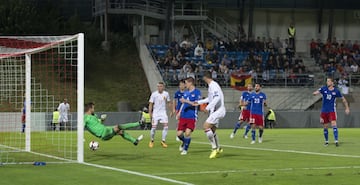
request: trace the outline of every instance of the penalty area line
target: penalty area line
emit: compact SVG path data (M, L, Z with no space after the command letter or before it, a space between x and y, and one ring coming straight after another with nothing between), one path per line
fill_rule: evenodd
M305 170L327 170L346 169L359 169L360 167L360 166L339 166L337 167L315 167L295 168L291 168L271 169L263 169L243 170L233 170L213 171L203 171L185 172L161 173L153 174L156 175L189 175L208 174L213 174L232 173L237 173L256 172L271 172L278 171L278 172L282 171L286 171Z
M247 147L238 146L228 145L221 145L221 147L234 148L238 149L255 150L263 151L278 152L290 153L303 154L312 155L327 156L336 157L353 158L360 158L360 156L356 155L352 155L336 154L327 153L311 152L305 151L289 150L273 149L269 148L265 148ZM192 142L198 144L208 145L211 143L203 142Z
M153 175L137 172L123 169L107 166L101 165L89 163L83 162L85 163L78 163L81 164L98 168L104 169L121 172L134 175L141 176L154 179L160 180L176 184L190 185L194 185L193 184L186 182L176 180L168 178L156 176L157 175Z

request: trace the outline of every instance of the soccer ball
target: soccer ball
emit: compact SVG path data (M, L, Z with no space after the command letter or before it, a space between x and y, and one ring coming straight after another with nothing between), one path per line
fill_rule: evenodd
M92 150L97 150L99 147L99 143L96 141L91 141L89 144L89 148Z

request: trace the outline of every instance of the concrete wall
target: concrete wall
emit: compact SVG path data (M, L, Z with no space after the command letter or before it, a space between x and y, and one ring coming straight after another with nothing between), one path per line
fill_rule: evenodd
M296 29L296 46L298 52L308 52L309 50L308 46L312 38L316 39L319 38L324 40L328 37L329 14L329 10L324 10L322 18L321 33L318 32L318 25L317 10L307 9L297 9L293 10L289 9L274 9L255 9L254 13L253 32L255 36L276 38L279 37L283 39L288 37L287 30L293 16ZM360 27L360 19L355 18L354 14L354 10L335 10L334 15L333 36L337 37L338 40L360 40L360 32L358 31ZM236 10L230 10L216 9L210 11L212 16L218 16L224 18L231 26L236 27L239 23L239 12ZM244 19L244 29L247 34L249 21L248 10L245 10Z
M276 111L277 121L277 128L321 128L319 121L320 112L318 111L294 112L282 111ZM339 128L349 127L350 128L356 127L360 127L360 112L358 111L351 112L351 114L346 116L342 109L341 111L338 112L338 119L337 123ZM105 123L107 125L113 125L119 123L133 122L138 120L140 115L139 113L130 112L128 113L108 113L108 118ZM221 120L220 127L226 129L233 128L239 117L239 112L227 112L225 118ZM197 129L202 129L202 124L207 119L207 115L201 112L199 115L197 125ZM174 117L169 117L169 129L176 129L176 121ZM162 125L158 125L158 129L162 129Z

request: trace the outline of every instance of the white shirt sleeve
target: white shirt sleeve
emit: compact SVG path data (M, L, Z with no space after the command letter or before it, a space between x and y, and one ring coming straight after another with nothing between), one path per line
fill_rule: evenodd
M152 93L149 100L150 103L154 103L154 93Z
M198 101L197 100L198 104L202 104L207 103L209 102L209 98L207 98L203 99Z
M207 105L206 109L209 110L214 110L215 107L221 99L217 91L215 91L213 97L212 101Z
M169 93L167 93L167 102L170 102L171 101Z

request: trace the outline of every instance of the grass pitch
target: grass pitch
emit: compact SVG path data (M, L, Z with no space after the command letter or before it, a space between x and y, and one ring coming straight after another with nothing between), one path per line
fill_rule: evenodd
M144 133L145 138L138 146L134 146L117 136L109 141L101 141L86 132L85 153L85 164L72 163L68 164L48 164L44 166L22 165L6 165L0 166L0 184L50 184L54 185L109 184L185 184L202 184L213 185L224 184L229 185L233 184L252 185L256 184L269 185L319 185L326 184L357 185L360 178L360 149L358 141L359 129L339 129L340 148L331 143L328 147L323 147L323 140L322 129L281 129L265 130L263 143L250 144L250 139L241 138L243 130L239 130L234 139L229 138L231 130L224 129L217 131L224 151L218 159L209 159L210 146L204 133L200 130L194 131L188 155L182 157L178 149L180 143L175 140L175 131L170 131L167 138L168 148L160 147L161 129L156 132L155 148L148 148L149 136L149 131L129 131L134 137ZM100 141L100 149L96 151L90 151L87 146L90 140ZM331 131L329 137L332 142Z

